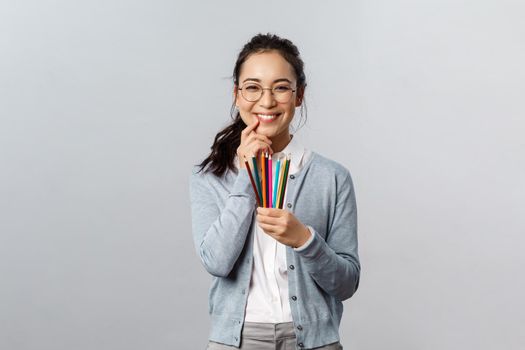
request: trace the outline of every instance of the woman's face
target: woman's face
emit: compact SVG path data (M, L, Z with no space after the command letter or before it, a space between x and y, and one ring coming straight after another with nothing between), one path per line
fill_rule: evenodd
M239 78L239 86L235 86L234 94L235 96L235 102L239 110L242 120L248 125L253 124L255 117L261 121L255 131L268 137L274 141L288 142L290 138L289 130L289 126L294 117L295 107L300 106L302 102L297 90L297 83L293 68L278 52L274 51L252 54L242 65ZM237 88L247 88L249 85L252 90L254 84L264 88L261 98L255 102L251 102L244 98L241 93ZM288 87L296 91L292 93L288 101L284 102L278 101L284 99L274 96L268 88L273 88L278 95Z

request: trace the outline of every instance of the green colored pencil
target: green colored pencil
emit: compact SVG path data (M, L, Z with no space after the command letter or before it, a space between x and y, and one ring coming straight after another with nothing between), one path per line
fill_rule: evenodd
M290 156L289 153L286 157L283 176L282 179L283 182L282 185L279 204L280 203L279 209L282 209L283 207L284 196L285 196L288 179L288 175L290 163Z
M251 156L253 167L253 172L255 177L255 181L258 192L259 202L259 206L261 206L262 202L262 198L261 183L259 175L259 169L258 171L256 156Z

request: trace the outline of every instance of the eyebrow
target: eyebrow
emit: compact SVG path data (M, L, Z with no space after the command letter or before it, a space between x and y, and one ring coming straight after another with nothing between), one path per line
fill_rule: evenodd
M286 78L281 78L274 80L273 83L284 82L282 81L292 84L292 81ZM248 78L244 80L243 83L247 81L252 81L259 82L260 84L261 80L260 79L254 78Z

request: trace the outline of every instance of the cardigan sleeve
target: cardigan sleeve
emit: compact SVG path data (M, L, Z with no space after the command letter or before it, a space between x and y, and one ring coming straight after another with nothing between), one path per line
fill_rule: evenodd
M310 275L321 288L327 293L342 301L351 297L358 288L360 276L360 263L358 255L357 226L357 214L355 194L351 177L348 172L343 182L338 186L335 212L332 224L325 236L326 242L319 234L315 234L311 243L306 248L295 252L303 261Z
M211 183L208 178L209 174L197 173L194 169L190 178L190 194L193 238L196 250L206 270L212 275L219 277L228 277L243 249L251 225L256 204L255 195L251 189L250 179L246 171L239 171L224 205L218 206Z

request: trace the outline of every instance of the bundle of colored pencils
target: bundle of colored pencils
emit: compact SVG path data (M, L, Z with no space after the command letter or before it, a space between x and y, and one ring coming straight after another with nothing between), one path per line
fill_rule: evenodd
M251 168L248 160L244 160L259 206L267 208L275 208L282 209L287 184L290 161L290 154L285 157L279 157L276 162L275 171L273 166L272 155L267 152L261 152L258 163L256 156L251 157Z

